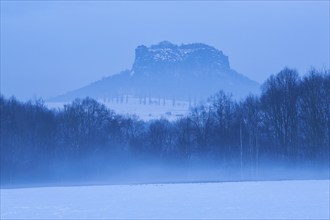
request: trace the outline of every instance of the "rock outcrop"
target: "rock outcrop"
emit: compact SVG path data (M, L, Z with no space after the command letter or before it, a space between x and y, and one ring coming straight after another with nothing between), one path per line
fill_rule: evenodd
M137 47L135 51L135 61L132 68L132 71L137 74L163 74L173 75L178 74L199 74L206 75L211 73L215 74L230 70L228 57L224 55L222 51L218 50L213 47L203 44L183 44L178 46L166 41L164 41L158 44L148 47L142 45Z

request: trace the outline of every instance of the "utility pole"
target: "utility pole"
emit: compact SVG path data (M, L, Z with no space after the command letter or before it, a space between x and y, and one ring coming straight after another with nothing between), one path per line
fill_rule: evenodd
M243 169L242 171L243 167L243 148L242 144L243 146L242 141L242 122L240 122L240 177L242 181L243 173Z
M255 139L256 137L256 176L258 179L259 175L259 152L258 139L258 135L257 137L258 133L258 129L257 132Z

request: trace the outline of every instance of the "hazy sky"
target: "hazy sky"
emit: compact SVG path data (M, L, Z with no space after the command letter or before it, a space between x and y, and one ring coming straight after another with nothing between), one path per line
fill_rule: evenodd
M7 97L13 95L23 100L34 97L49 98L83 86L89 83L131 67L134 60L134 50L137 45L144 44L148 46L166 40L177 44L199 42L211 45L221 50L228 56L232 68L254 80L262 82L271 74L279 72L284 66L295 67L303 75L312 65L318 68L329 68L329 1L274 1L270 2L262 1L247 2L243 1L228 2L224 1L196 2L182 1L133 2L93 1L53 1L49 2L37 1L1 1L1 92Z

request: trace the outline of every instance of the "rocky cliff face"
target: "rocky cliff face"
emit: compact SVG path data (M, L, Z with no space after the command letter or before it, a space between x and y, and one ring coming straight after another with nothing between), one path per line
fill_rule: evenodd
M175 45L167 41L163 41L158 44L147 47L143 45L137 47L135 51L135 61L132 68L132 74L149 75L153 74L180 75L180 74L199 75L216 74L230 70L228 57L223 54L223 52L215 48L201 43L189 44L182 44L181 46Z
M227 93L232 93L235 98L241 98L251 93L259 93L259 84L240 74L230 68L228 57L221 51L211 46L199 43L177 45L164 41L158 44L147 47L142 45L137 47L135 51L135 60L131 69L111 76L95 82L82 88L58 97L52 100L60 101L64 100L68 101L78 97L84 97L89 96L95 98L114 97L120 95L127 95L140 97L143 96L162 98L174 98L183 100L187 100L191 98L205 99L219 90L223 90Z

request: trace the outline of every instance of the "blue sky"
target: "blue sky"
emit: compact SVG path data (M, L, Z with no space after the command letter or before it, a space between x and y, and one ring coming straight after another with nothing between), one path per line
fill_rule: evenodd
M211 45L221 50L228 56L232 68L254 80L262 82L271 74L277 73L285 66L294 67L303 75L312 65L318 68L329 68L329 1L235 1L231 2L223 1L194 2L184 1L126 1L122 2L110 1L47 1L1 1L1 92L6 96L14 95L23 100L39 97L47 98L61 94L131 67L134 60L134 50L136 46L143 44L148 46L166 40L177 44L199 42Z

